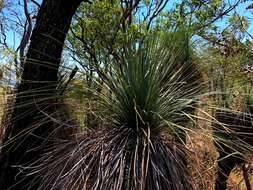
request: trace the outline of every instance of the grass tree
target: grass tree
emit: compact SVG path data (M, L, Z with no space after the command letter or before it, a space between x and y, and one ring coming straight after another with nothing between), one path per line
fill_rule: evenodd
M251 190L251 186L247 167L245 165L249 160L249 154L251 154L253 148L252 129L252 111L253 99L251 94L245 96L245 107L243 111L244 112L240 112L227 109L216 109L215 116L213 122L213 131L215 143L216 148L219 153L218 166L218 174L216 179L215 190L223 190L227 189L227 184L229 176L233 169L237 166L242 166L243 174L247 190Z
M182 190L193 189L192 181L189 176L185 164L186 148L184 134L187 130L191 130L188 123L192 117L196 99L200 93L201 87L201 76L193 62L188 32L182 30L150 37L141 42L131 41L121 54L121 61L110 65L111 69L109 73L104 73L102 68L95 68L98 72L98 76L103 77L103 93L96 99L100 107L97 117L101 118L100 126L94 129L89 129L81 134L77 134L72 140L64 140L55 148L48 151L42 159L44 163L35 167L34 171L43 181L39 189L98 189L109 190L113 189L164 190Z

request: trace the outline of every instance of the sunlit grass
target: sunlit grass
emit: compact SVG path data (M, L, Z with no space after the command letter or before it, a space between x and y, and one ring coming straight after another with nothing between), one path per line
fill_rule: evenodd
M4 87L0 85L0 123L1 121L5 110L5 106L7 95L7 93L6 95L7 91L5 87L4 89Z

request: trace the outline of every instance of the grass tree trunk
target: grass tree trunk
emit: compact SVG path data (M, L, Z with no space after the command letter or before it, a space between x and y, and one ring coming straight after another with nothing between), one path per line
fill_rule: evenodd
M39 185L39 181L33 181L34 175L24 177L25 173L24 167L27 167L31 163L39 159L45 148L52 145L52 138L49 137L54 135L56 124L48 117L55 109L55 105L57 98L57 93L56 88L58 81L57 75L62 53L64 41L70 25L72 17L82 0L43 0L31 38L23 70L22 80L17 89L16 99L11 118L11 124L6 128L3 140L4 146L1 151L0 164L0 186L2 190L8 189L13 186L11 189L21 190L26 189L38 189L35 184Z

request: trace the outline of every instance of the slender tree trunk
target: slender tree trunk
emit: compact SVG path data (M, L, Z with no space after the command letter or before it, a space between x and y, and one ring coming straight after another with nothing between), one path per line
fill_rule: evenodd
M247 190L252 190L252 188L249 176L248 171L248 167L247 169L245 162L242 166L243 175L246 187L247 187Z
M7 189L13 186L11 189L19 190L28 189L31 185L33 189L38 189L39 181L34 175L24 177L25 173L24 167L28 166L39 159L45 148L53 145L52 137L54 136L57 126L48 115L52 114L55 110L56 106L57 94L56 88L58 81L57 75L64 43L71 21L72 17L82 0L44 0L39 11L35 27L33 31L24 66L22 78L21 82L17 88L16 100L9 127L6 129L3 141L4 146L1 151L0 160L0 186L1 190Z

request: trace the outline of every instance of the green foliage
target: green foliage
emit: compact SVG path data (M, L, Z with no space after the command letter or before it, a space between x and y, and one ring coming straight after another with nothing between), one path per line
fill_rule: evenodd
M249 26L249 22L246 17L238 15L232 15L229 19L229 21L232 26L234 30L234 32L245 32L248 28Z
M218 105L224 107L231 107L232 95L238 91L243 91L243 86L248 84L245 83L247 76L243 73L242 69L242 65L247 61L247 57L245 56L245 52L239 52L235 54L227 56L223 54L215 48L209 48L204 52L200 66L207 75L210 82L210 92L213 93L215 92L217 96L216 100Z
M96 100L101 107L100 116L103 120L99 127L87 134L83 134L80 138L62 143L42 159L43 163L39 171L43 178L41 189L59 188L72 189L73 187L80 189L86 187L109 190L114 189L131 189L150 190L154 189L189 190L193 188L184 163L184 157L187 151L184 145L180 144L173 138L175 133L180 138L178 133L189 130L188 122L193 116L194 102L201 92L201 76L193 63L188 31L184 30L176 30L176 31L156 36L149 36L141 43L133 39L126 44L120 63L116 62L111 63L111 72L103 72L103 67L97 68L104 81L105 93L99 94ZM183 143L186 139L180 139Z
M242 65L252 58L252 42L245 39L249 23L245 17L234 15L227 15L238 5L228 5L227 1L219 0L208 1L204 0L197 0L177 1L171 11L166 4L158 4L167 1L141 1L135 6L126 5L128 1L104 0L95 0L91 4L85 3L80 7L73 20L66 47L70 54L82 69L73 82L68 86L70 91L65 94L68 102L72 107L73 113L78 114L81 125L85 127L84 134L74 140L60 142L58 146L42 158L44 164L34 167L26 167L43 176L43 182L40 189L56 188L61 189L115 189L169 189L178 190L191 189L190 179L188 178L184 160L186 150L185 143L185 133L192 130L188 121L195 119L194 111L198 97L204 89L202 85L202 78L198 70L199 67L207 74L208 79L213 85L210 92L222 95L216 99L218 106L229 107L231 103L231 96L235 91L244 87L244 83L250 78L242 71ZM207 47L201 50L193 48L191 42L192 36L199 36L207 40ZM215 25L215 21L228 16L228 26L224 30ZM3 56L14 55L16 52L6 49ZM81 106L84 112L78 112ZM195 64L198 56L198 65Z
M92 5L84 4L80 7L74 18L71 31L68 36L68 42L67 44L70 48L71 53L75 61L80 65L81 65L85 76L84 84L87 87L83 93L87 95L86 98L89 99L86 107L90 107L90 105L94 105L94 107L86 114L95 117L97 108L96 100L93 101L94 94L98 93L105 88L100 86L104 83L101 73L107 74L112 68L114 64L120 64L122 56L120 55L125 51L125 47L130 43L130 39L141 42L143 39L151 33L158 33L157 29L148 31L147 26L150 19L141 19L141 12L145 9L150 9L149 13L151 18L154 5L159 1L146 2L146 4L141 1L133 9L127 5L118 1L109 1L94 1ZM153 10L160 9L161 5L159 5ZM87 115L87 120L91 120L88 117ZM150 6L153 6L152 11ZM99 67L99 72L97 71Z
M253 111L253 95L251 94L250 94L246 96L246 101L245 99L246 105L247 110L248 108L249 113L251 113L252 115Z
M233 97L236 93L244 91L245 83L249 78L242 70L242 66L250 58L252 45L250 40L245 40L248 26L248 22L246 18L230 13L237 5L230 5L225 1L218 0L216 1L186 1L178 2L171 10L162 10L148 28L148 20L143 19L137 6L131 13L129 17L122 19L127 8L114 1L94 1L93 5L85 5L81 7L74 20L68 41L75 59L82 67L84 74L83 85L77 84L76 97L84 104L86 127L93 130L93 136L85 135L76 143L70 143L71 148L65 149L63 163L70 159L74 166L67 164L66 173L70 175L49 179L60 187L64 186L68 187L75 182L80 188L83 184L80 179L73 181L76 174L81 172L83 168L92 168L91 170L85 169L85 180L102 188L118 188L129 189L144 186L146 178L150 182L149 187L153 187L156 181L152 176L156 176L161 180L157 174L150 176L153 166L165 176L169 174L164 170L168 165L161 166L155 158L159 158L170 165L174 161L166 159L171 156L177 157L178 163L182 161L174 151L172 155L157 150L156 143L165 150L171 150L160 141L161 134L185 144L185 132L195 130L187 123L195 117L193 113L196 99L202 89L200 76L197 67L207 74L206 82L210 82L210 93L214 95L215 106L232 108ZM221 18L227 21L227 26L223 28L215 24ZM189 39L199 40L200 36L202 41L197 41L197 46L193 49ZM50 170L55 167L56 163L49 159L45 165L49 164ZM150 5L151 1L141 1L140 5L146 8ZM210 121L212 117L205 113L204 117L198 119ZM211 131L206 132L205 125L204 130L204 136L211 136ZM148 163L151 156L153 165L148 167ZM144 171L140 168L141 164L147 172L145 179ZM201 47L198 42L206 43L205 48ZM88 155L84 158L78 152L80 147L83 155ZM76 160L71 156L70 150L73 150ZM187 27L187 31L179 30L182 26ZM173 172L175 179L182 178ZM182 171L179 164L176 171ZM193 64L197 57L198 65ZM155 148L153 153L148 147ZM185 151L185 146L178 151ZM113 180L104 181L105 177ZM58 170L65 171L65 167ZM90 123L96 120L95 125ZM102 174L99 170L107 172ZM161 182L160 188L164 187ZM94 183L93 179L97 179Z
M232 4L228 4L226 1L222 0L207 1L197 0L186 0L188 1L183 1L177 2L174 9L167 14L168 19L167 21L168 25L172 24L178 26L183 26L187 25L188 26L194 31L194 35L200 35L200 36L206 32L207 31L216 27L215 24L218 20L227 16L234 8L238 6L240 2L233 2Z
M184 110L187 105L191 104L198 94L200 90L200 76L196 68L192 65L191 54L191 49L188 42L189 38L188 34L183 31L173 33L165 34L160 38L147 38L143 44L136 43L128 49L126 54L123 59L122 65L113 64L113 69L111 75L107 76L105 82L114 96L112 102L107 100L104 109L111 107L111 120L116 122L123 126L128 126L135 129L141 126L148 127L155 129L160 129L167 126L177 129L179 121L186 120Z
M69 34L68 40L76 54L76 57L87 60L89 62L94 62L97 64L101 64L101 58L104 62L108 55L113 56L119 52L117 51L121 51L123 45L128 37L139 36L138 28L139 26L135 24L131 25L128 29L128 33L122 29L122 12L119 1L94 1L92 5L85 4L79 8L79 12L75 15L74 21L72 25L72 33ZM105 62L102 63L105 64Z
M5 3L4 5L4 0L0 0L0 13L1 11L4 7Z
M239 92L243 93L247 93L247 89L250 84L251 79L249 74L245 70L251 59L252 53L252 46L251 42L247 38L247 33L248 23L247 19L238 15L234 14L229 17L228 26L221 30L209 30L209 32L202 36L209 42L201 53L202 58L201 59L202 64L200 66L207 75L210 82L210 92L216 92L215 100L218 105L223 107L232 108L233 95Z

